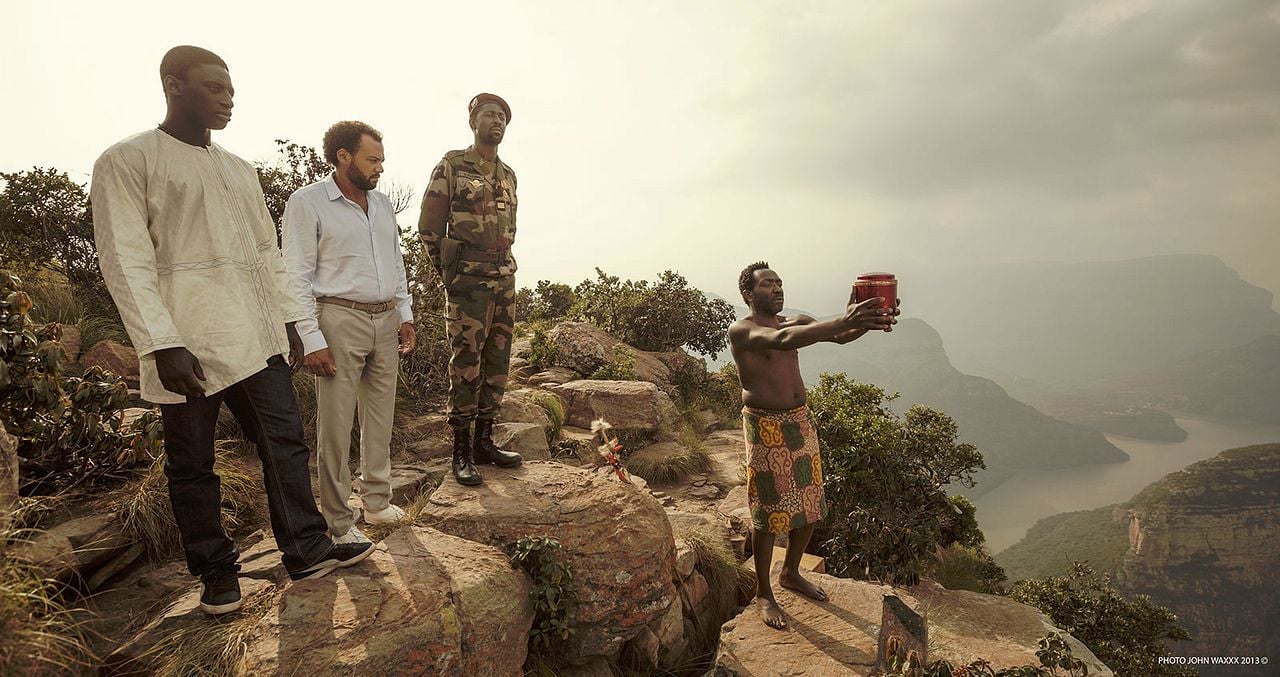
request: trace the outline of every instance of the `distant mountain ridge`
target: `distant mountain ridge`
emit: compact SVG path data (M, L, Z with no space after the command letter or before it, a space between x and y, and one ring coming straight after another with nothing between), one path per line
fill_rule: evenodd
M1114 574L1117 587L1127 594L1145 594L1174 611L1193 636L1191 643L1177 646L1180 655L1280 656L1280 559L1280 444L1266 444L1228 450L1160 479L1123 504L1045 518L1032 528L1023 540L994 557L1014 578L1065 574L1072 559L1088 559L1099 571ZM1263 668L1255 671L1238 666L1216 673L1203 668L1201 674L1267 674Z
M975 444L983 455L989 470L979 475L979 487L966 493L977 495L989 490L1018 468L1052 469L1092 463L1127 461L1128 456L1097 431L1052 418L1015 399L992 380L962 373L950 363L941 335L921 319L904 319L889 333L873 332L846 346L823 343L802 350L801 367L806 383L815 383L822 372L845 372L851 377L903 395L899 404L921 403L949 414L959 425L961 439Z

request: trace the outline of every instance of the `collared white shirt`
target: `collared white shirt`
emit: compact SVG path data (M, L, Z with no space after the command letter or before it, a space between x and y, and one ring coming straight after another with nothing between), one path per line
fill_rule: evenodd
M106 150L94 165L91 183L95 243L103 276L140 360L140 385L143 398L158 404L184 403L186 398L164 388L159 379L153 352L183 346L198 358L206 378L205 393L215 393L264 369L270 356L289 353L285 325L304 316L291 295L291 284L276 245L276 235L255 170L250 164L215 144L205 147L188 145L157 129L131 136Z
M394 299L402 323L414 321L396 220L389 198L375 190L367 191L368 213L343 195L332 173L326 178L295 191L288 200L282 221L282 234L285 265L293 279L292 294L306 316L297 325L306 355L329 346L318 325L315 298L336 297L363 303L379 303Z

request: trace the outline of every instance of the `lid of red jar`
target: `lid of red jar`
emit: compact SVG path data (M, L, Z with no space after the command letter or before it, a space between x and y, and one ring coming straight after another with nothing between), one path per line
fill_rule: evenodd
M862 274L857 277L857 280L895 280L895 274L884 272L870 272Z

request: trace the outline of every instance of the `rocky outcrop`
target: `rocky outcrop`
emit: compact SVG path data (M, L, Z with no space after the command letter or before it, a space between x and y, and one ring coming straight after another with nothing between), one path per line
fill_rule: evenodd
M617 660L625 649L632 654L652 655L650 633L659 637L670 634L662 624L677 596L673 581L675 553L672 532L661 507L652 496L611 476L551 462L531 462L509 470L483 465L484 484L478 487L461 487L448 476L431 497L422 517L441 531L504 549L522 537L550 535L559 539L573 572L580 599L573 616L575 635L558 650L570 662L583 663L596 656Z
M142 554L143 548L126 535L116 513L112 512L94 512L62 522L46 530L38 531L27 540L12 547L9 554L19 561L35 566L48 578L66 582L76 582L92 590L130 564Z
M139 382L139 359L134 349L111 340L104 340L97 343L86 351L80 358L80 363L86 368L98 366L119 376L128 382L135 384Z
M266 580L242 578L248 614L265 605L261 619L245 639L243 674L336 674L519 675L526 656L527 634L533 620L528 580L512 567L504 552L424 527L408 526L390 535L364 563L319 579L290 583L277 593ZM156 657L147 651L178 631L210 624L198 607L199 587L194 586L108 659L116 673L145 672Z
M669 397L652 383L638 381L579 380L552 387L552 391L561 397L565 404L566 424L589 430L592 420L603 417L616 428L649 431L657 431L665 418L673 415L674 406Z
M775 586L775 593L788 618L789 629L781 631L765 626L755 606L750 606L723 627L714 674L726 676L767 675L874 675L878 636L885 594L894 594L915 611L927 617L931 661L944 659L958 665L985 658L995 670L1025 665L1040 665L1035 653L1039 638L1059 630L1038 610L1005 597L962 591L950 591L928 582L907 590L813 573L808 575L831 597L827 603L815 602ZM1088 665L1090 675L1108 676L1114 674L1081 643L1065 634L1074 655ZM781 566L775 563L774 577Z
M1193 639L1177 646L1180 655L1280 656L1280 592L1280 443L1229 450L1169 475L1132 498L1116 516L1128 520L1129 546L1115 584L1127 594L1145 594L1174 612ZM1230 674L1251 674L1245 666L1232 666Z
M567 368L588 377L597 370L612 363L618 350L627 350L633 358L635 375L638 380L653 383L665 390L671 387L671 373L666 364L653 354L630 347L589 323L581 322L561 322L547 334L555 349L554 365Z

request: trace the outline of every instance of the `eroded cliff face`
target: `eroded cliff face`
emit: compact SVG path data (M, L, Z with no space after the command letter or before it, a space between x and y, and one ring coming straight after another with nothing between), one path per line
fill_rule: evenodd
M1144 490L1116 513L1129 521L1129 548L1116 578L1117 586L1127 594L1146 594L1159 604L1169 607L1193 636L1190 642L1179 644L1172 653L1187 656L1265 656L1280 662L1280 443L1234 449L1170 475ZM1224 674L1265 674L1273 665L1250 672L1243 667L1221 668ZM1203 666L1202 674L1215 674L1209 666Z

